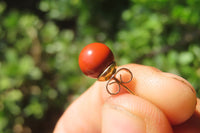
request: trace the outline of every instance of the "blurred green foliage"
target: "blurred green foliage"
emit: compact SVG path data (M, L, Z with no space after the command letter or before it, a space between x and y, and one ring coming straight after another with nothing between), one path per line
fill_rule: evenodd
M189 81L195 88L197 92L197 96L200 96L200 32L200 1L196 0L176 0L172 1L168 0L123 0L119 1L111 0L44 0L31 1L18 0L16 1L8 0L0 2L0 103L0 133L45 132L52 132L55 123L61 114L68 105L72 101L90 86L95 80L83 76L78 66L78 56L81 50L86 44L98 41L106 43L111 48L115 55L118 65L126 64L133 62L156 67L164 71L174 73L183 77Z

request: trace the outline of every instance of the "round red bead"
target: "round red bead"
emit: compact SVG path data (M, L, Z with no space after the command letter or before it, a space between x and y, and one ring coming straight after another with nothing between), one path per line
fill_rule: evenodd
M84 47L79 56L79 64L80 68L84 74L90 77L94 78L98 78L101 73L111 64L114 62L114 57L112 52L105 44L99 43L95 42L97 43L93 43L89 44L85 47Z

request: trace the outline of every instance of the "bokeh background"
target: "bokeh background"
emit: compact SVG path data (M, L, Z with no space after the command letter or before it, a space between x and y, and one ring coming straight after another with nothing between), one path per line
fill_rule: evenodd
M200 4L200 0L115 0L1 0L0 3L0 133L47 133L52 132L56 122L68 105L89 87L95 80L87 77L82 74L78 65L78 56L82 48L86 45L93 42L103 42L111 48L119 65L130 63L137 63L156 67L164 71L173 73L181 76L188 80L195 88L197 92L197 96L200 96Z

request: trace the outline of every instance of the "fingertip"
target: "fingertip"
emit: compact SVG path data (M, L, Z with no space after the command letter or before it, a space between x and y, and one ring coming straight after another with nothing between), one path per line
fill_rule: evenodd
M171 122L174 125L180 124L184 122L190 118L193 114L195 110L197 102L196 93L194 89L190 83L181 77L170 73L165 73L161 72L161 76L162 75L165 77L162 79L166 80L167 83L168 81L168 96L167 96L169 100L167 101L168 103L164 104L163 107L164 111Z

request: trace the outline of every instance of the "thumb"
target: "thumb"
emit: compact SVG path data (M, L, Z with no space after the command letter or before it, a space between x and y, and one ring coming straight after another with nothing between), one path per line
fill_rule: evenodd
M102 118L102 133L124 133L122 132L129 133L145 133L146 131L145 123L143 119L138 116L131 113L125 109L121 107L115 105L111 105L107 104L103 107Z
M112 133L110 132L119 133L124 133L122 132L131 133L161 133L159 132L166 133L171 133L172 129L169 123L169 122L163 112L160 111L156 106L145 100L139 97L132 95L128 94L125 94L111 98L107 100L103 107L102 114L102 133Z

